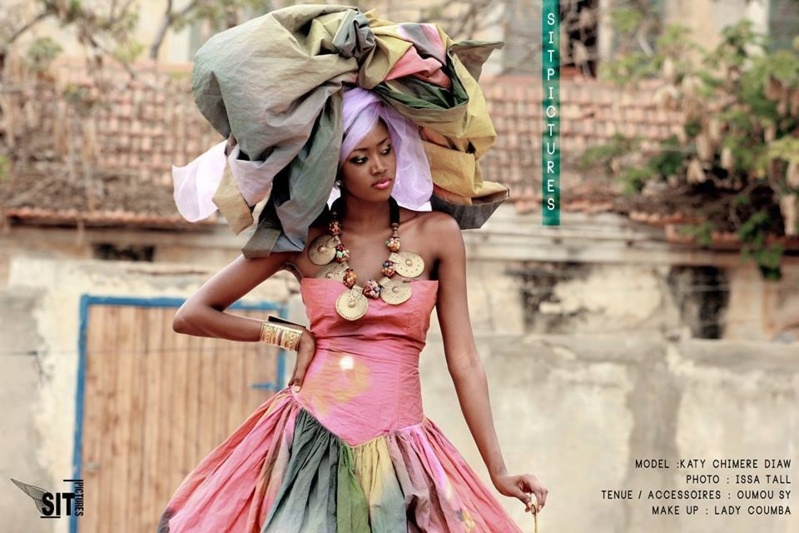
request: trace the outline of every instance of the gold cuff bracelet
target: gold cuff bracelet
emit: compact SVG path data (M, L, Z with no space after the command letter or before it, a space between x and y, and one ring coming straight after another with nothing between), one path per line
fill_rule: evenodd
M275 345L281 348L292 351L296 351L303 333L302 330L284 325L287 321L270 316L267 320L262 323L260 337L260 341L268 344Z

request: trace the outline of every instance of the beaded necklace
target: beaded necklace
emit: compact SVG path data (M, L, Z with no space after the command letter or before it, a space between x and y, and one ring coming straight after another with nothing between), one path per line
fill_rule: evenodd
M424 262L421 256L413 252L400 252L401 244L398 231L399 225L399 206L393 198L389 198L391 237L384 242L390 253L380 269L383 276L379 281L370 279L362 286L357 285L357 275L348 263L350 252L341 240L342 232L341 224L338 217L344 206L340 199L333 203L328 228L328 234L317 237L311 244L308 252L310 260L317 265L325 265L321 272L322 276L342 282L349 290L345 291L337 298L336 309L339 315L346 320L354 321L365 315L368 309L368 299L381 299L390 305L399 305L410 299L412 292L411 283L391 279L397 274L405 278L416 278L424 271Z

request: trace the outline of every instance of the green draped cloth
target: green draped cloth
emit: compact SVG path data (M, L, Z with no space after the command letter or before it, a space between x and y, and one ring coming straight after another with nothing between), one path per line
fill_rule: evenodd
M298 251L304 249L309 227L324 210L336 176L342 133L342 87L347 83L375 91L378 97L418 125L431 166L434 185L433 208L450 212L464 229L481 226L508 194L507 187L483 180L478 161L494 143L496 137L478 81L482 65L499 43L469 41L454 43L437 25L409 23L398 24L377 18L373 10L365 13L348 6L302 5L277 10L215 35L196 53L192 80L195 100L204 117L227 139L229 149L237 145L238 156L223 178L212 200L237 234L253 224L255 206L264 204L254 233L242 251L246 257L263 257L274 251ZM421 75L391 76L396 66L410 57L439 58L447 83Z

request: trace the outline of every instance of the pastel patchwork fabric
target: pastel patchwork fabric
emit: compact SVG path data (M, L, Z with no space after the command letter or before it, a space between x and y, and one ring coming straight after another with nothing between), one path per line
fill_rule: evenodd
M413 281L414 298L399 306L391 306L379 300L370 301L367 314L355 324L340 318L335 310L335 300L346 287L331 279L303 279L301 289L318 347L299 394L284 388L263 404L229 438L210 453L182 483L167 504L159 525L159 532L271 532L280 533L517 532L521 531L447 438L422 409L418 365L438 287L438 281Z
M464 228L479 227L508 195L507 187L483 180L478 162L497 138L478 81L482 64L501 43L467 41L455 44L437 25L412 23L399 24L379 19L373 10L365 13L347 6L301 5L277 10L215 35L195 54L193 84L195 100L201 112L228 141L224 157L220 156L222 144L186 167L174 168L175 198L181 213L191 221L211 216L217 206L237 233L252 225L254 206L265 201L255 232L243 250L245 257L265 256L274 251L298 251L304 248L309 225L324 211L335 177L342 135L341 117L342 87L355 85L375 92L381 100L418 125L434 180L434 209L449 211Z

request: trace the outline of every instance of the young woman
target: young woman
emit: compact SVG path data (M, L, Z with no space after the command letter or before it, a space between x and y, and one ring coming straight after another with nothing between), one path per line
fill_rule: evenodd
M435 424L422 413L418 361L434 306L438 314L448 366L464 415L497 492L521 500L529 512L545 505L547 490L532 474L514 475L507 472L493 425L485 374L475 347L467 303L465 250L459 226L450 216L439 212L418 212L399 207L392 195L406 196L413 178L404 171L410 158L419 158L419 139L396 134L405 119L363 89L352 89L344 97L344 135L337 184L340 195L324 221L309 230L308 246L300 253L274 253L262 259L238 258L213 277L179 309L174 322L175 332L249 342L279 338L278 343L297 345L297 362L288 386L266 401L229 439L218 447L185 479L165 509L158 531L386 532L521 531ZM290 269L299 279L311 329L259 322L224 312L229 306L281 269Z

